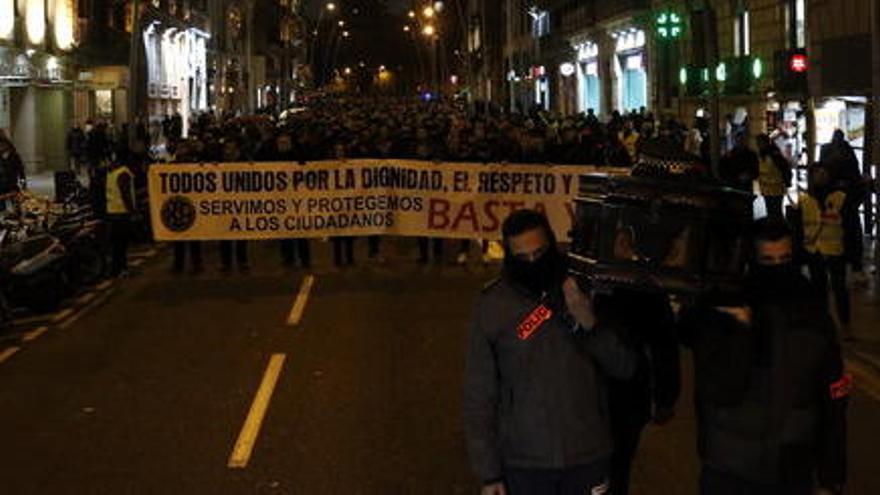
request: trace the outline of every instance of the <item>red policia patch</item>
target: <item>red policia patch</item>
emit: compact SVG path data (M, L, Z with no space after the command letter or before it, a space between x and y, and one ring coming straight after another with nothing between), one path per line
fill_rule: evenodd
M517 327L517 335L519 339L524 340L528 339L531 336L547 321L553 316L553 311L549 308L542 304L541 304L530 313Z
M831 398L837 400L845 398L850 395L853 385L852 374L845 374L840 379L829 386Z

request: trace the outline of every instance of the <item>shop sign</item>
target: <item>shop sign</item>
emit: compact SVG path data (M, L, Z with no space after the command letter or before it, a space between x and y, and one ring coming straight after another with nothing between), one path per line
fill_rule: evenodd
M574 74L575 72L575 68L574 64L566 62L560 65L560 72L563 76L568 77Z

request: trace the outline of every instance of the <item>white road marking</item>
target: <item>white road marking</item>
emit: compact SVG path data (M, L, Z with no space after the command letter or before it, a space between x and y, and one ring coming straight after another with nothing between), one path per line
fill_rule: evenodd
M0 352L0 363L4 362L10 358L20 350L20 347L10 347Z
M22 341L29 342L34 340L42 335L47 332L49 328L46 326L42 326L34 330L23 335Z
M81 296L77 299L77 303L81 305L87 304L91 301L97 296L97 292L92 291L85 294Z
M29 326L36 323L41 323L46 322L50 320L52 316L43 314L45 315L39 315L27 317L20 318L16 318L12 323L16 326Z
M67 320L58 325L58 329L66 329L83 317L87 313L107 300L115 291L115 289L111 289L106 292L87 306L83 307L80 311Z
M115 281L115 279L109 279L96 286L97 291L101 291L105 290L111 286Z
M264 418L273 394L279 376L286 358L286 354L273 354L271 357L244 424L228 461L228 468L243 468L247 466Z
M301 321L311 290L314 284L315 278L312 274L305 277L292 307L287 320L287 326L295 326Z
M55 314L51 321L53 323L57 323L67 318L74 313L75 310L72 308L67 308Z
M880 401L880 377L865 366L852 360L846 360L846 369L850 370L855 376L855 387L869 395L875 400Z

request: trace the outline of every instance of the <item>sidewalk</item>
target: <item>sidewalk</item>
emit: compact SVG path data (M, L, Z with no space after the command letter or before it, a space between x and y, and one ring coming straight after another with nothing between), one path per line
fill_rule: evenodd
M875 372L880 373L880 294L877 277L872 275L869 288L853 288L852 295L853 323L852 328L855 341L844 344L844 349L850 357L854 357L873 367Z

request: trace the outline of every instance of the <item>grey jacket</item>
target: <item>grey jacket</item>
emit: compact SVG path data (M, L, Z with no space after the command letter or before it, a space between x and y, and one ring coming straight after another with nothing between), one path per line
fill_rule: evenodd
M464 403L464 425L469 455L474 472L484 483L501 479L503 467L558 469L591 463L609 457L613 449L602 373L621 379L630 378L636 367L635 354L623 345L614 331L599 324L590 332L573 332L571 319L562 304L551 304L503 278L486 287L480 296L470 328ZM552 316L540 309L541 305L552 310Z

